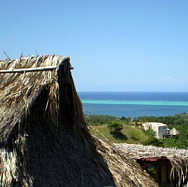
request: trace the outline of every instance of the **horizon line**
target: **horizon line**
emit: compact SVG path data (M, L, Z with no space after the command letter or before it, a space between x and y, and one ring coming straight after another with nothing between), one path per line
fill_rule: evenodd
M153 92L158 93L188 93L188 91L97 91L99 90L95 91L87 91L89 90L85 91L81 90L82 91L78 90L80 91L77 90L77 92L144 92L149 93L147 92L151 93L155 93Z

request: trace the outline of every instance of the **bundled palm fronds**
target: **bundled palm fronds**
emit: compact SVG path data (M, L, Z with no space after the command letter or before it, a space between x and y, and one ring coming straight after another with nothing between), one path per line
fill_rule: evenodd
M134 160L124 155L112 145L97 138L91 136L86 126L83 115L81 101L77 95L73 80L70 72L71 66L69 57L43 55L35 57L24 57L14 60L7 59L0 62L0 130L1 186L93 186L149 186L157 186L156 182L144 171L140 167Z
M131 144L119 143L121 144L114 144L116 147L122 151L131 158L137 159L137 160L141 158L154 158L159 157L157 158L164 157L170 161L171 167L170 175L171 179L174 179L177 174L178 178L178 185L180 185L182 181L183 183L187 180L188 174L188 150L183 149L167 148L163 148L152 146L147 146Z
M97 150L103 157L106 161L115 181L116 185L121 187L126 186L133 187L131 186L135 186L154 187L159 185L151 178L149 176L146 172L142 170L138 163L133 159L127 155L124 154L112 144L106 141L104 141L95 136L94 137L97 146Z

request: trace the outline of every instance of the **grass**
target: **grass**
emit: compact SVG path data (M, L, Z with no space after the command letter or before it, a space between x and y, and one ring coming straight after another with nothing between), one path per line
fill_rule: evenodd
M141 143L147 140L148 140L149 137L142 131L142 129L132 126L124 124L123 123L123 128L121 132L121 134L118 134L110 133L110 131L106 124L99 126L94 126L90 125L89 127L91 134L95 135L102 138L106 139L114 143L122 143L137 144Z

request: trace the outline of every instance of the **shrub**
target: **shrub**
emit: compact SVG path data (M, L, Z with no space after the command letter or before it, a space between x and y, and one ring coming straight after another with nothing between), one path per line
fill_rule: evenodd
M149 129L145 131L145 134L149 136L150 137L154 137L155 135L155 131L151 129Z
M158 139L154 137L150 137L149 139L143 142L143 145L151 145L160 147L164 147L164 146L163 142Z
M108 128L110 129L110 132L121 132L122 128L123 130L123 125L121 123L115 122L111 122L113 123L108 124Z

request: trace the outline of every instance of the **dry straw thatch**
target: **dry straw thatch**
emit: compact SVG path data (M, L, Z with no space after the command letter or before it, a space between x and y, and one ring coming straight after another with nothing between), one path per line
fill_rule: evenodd
M53 55L44 55L35 57L23 57L19 59L13 60L8 59L0 61L0 143L1 165L1 186L93 186L106 186L110 185L123 186L158 186L150 176L140 168L136 161L123 154L111 144L95 137L91 136L86 126L83 116L81 103L76 91L70 70L71 69L70 58Z
M170 176L172 180L173 180L175 176L178 176L178 184L176 185L180 186L181 182L186 182L188 175L188 150L183 149L167 148L163 148L152 146L145 146L141 145L129 144L121 143L123 144L114 144L116 147L122 151L131 158L135 159L146 158L157 158L164 157L168 159L169 160L172 167L171 168Z
M169 135L172 136L178 136L180 133L175 129L177 128L173 128L169 131Z

